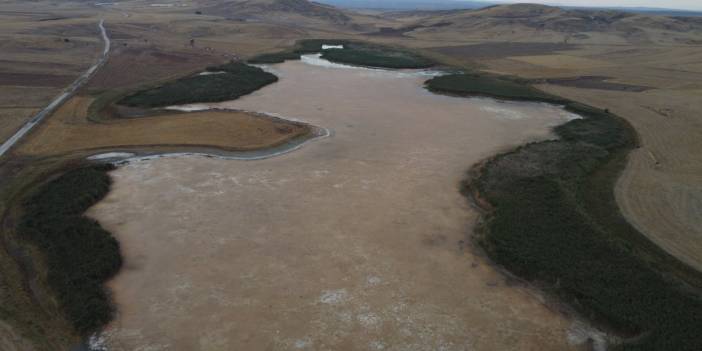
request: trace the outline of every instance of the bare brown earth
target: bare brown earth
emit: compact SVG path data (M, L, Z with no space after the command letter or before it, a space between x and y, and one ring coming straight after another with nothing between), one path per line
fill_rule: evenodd
M540 54L548 54L560 51L564 51L575 48L575 45L571 45L562 43L525 43L503 42L496 42L494 43L484 43L469 45L464 45L440 47L433 48L430 50L446 55L459 57L472 60L480 60L516 56L526 56Z
M112 51L110 60L91 80L87 85L87 89L92 90L115 89L134 89L144 84L153 84L184 75L190 72L198 71L209 65L220 64L224 60L216 55L202 54L188 50L165 52L161 49L145 45L141 46L126 46L119 46Z
M214 106L261 111L295 117L332 130L334 135L280 157L259 161L233 161L188 157L136 162L115 171L113 192L90 211L121 243L127 266L110 285L120 313L104 335L111 350L162 348L173 350L560 350L579 349L566 339L572 320L544 305L543 298L530 288L515 286L472 250L468 236L477 216L457 190L467 163L473 163L501 149L550 136L549 127L573 117L559 108L541 104L503 103L487 99L467 99L435 95L421 88L426 76L358 69L337 69L312 66L302 62L290 62L272 67L282 80L242 99Z
M32 137L16 151L21 155L58 155L88 149L104 149L116 147L160 146L206 146L235 151L252 150L279 145L293 138L305 135L310 132L307 126L241 112L227 111L215 111L184 113L166 113L157 116L97 123L87 120L87 111L92 99L85 97L75 97L60 108L49 121L43 124L33 133Z
M582 76L578 77L554 78L551 79L537 80L534 83L544 83L585 89L608 90L618 91L641 92L651 90L651 88L644 86L620 83L612 82L608 81L610 77L586 76Z

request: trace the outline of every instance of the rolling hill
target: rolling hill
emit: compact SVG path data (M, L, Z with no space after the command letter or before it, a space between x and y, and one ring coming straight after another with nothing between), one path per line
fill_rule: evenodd
M550 42L587 43L609 44L642 43L697 45L702 44L699 39L702 35L702 17L676 17L638 14L614 10L600 10L566 9L550 6L530 4L515 4L492 6L477 10L462 10L433 12L425 11L418 13L409 12L403 15L397 13L391 14L394 19L411 18L414 22L406 25L404 35L420 38L429 37L450 40L470 39L475 40Z
M305 0L237 0L224 2L216 1L201 3L203 13L223 17L230 19L251 22L260 22L295 25L323 24L348 27L353 25L353 18L343 11L334 7Z

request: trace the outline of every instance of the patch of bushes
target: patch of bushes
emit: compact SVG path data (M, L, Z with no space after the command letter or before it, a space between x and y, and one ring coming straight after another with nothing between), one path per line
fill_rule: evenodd
M626 122L611 114L582 104L567 102L566 109L585 116L555 128L560 140L532 143L496 157L486 163L475 178L466 181L464 192L479 197L491 205L482 225L478 241L492 259L518 276L537 284L550 293L561 298L590 319L625 336L622 342L613 347L618 350L655 351L669 350L684 351L702 350L702 300L697 287L682 282L699 281L699 273L689 269L662 250L637 231L621 216L613 194L613 185L625 164L626 154L636 146L636 136ZM510 85L456 77L438 82L454 91L471 92L478 91L500 96L544 101L543 97L529 88L520 89ZM476 82L488 83L484 87Z
M429 80L425 83L426 87L432 92L464 96L485 96L508 100L537 101L558 104L562 104L568 101L561 98L541 91L528 85L502 78L473 74L459 73L439 76Z
M155 88L139 91L120 100L117 104L133 107L152 108L183 104L203 102L216 102L232 100L251 93L278 80L276 76L257 67L250 66L239 62L233 62L223 65L209 67L205 70L215 74L203 75L194 75L176 80Z
M300 59L300 54L295 52L287 51L281 51L281 52L261 54L254 57L248 60L248 63L253 64L271 64L282 63L288 60L296 60Z
M351 45L342 49L338 49L324 50L321 57L333 62L370 67L377 67L397 69L414 69L427 68L433 66L433 62L427 59L412 53L384 48L374 48Z
M351 42L347 40L329 39L330 40L322 39L306 39L297 41L295 45L292 49L273 53L266 53L258 55L248 60L247 62L253 64L269 64L282 63L288 60L299 60L301 55L319 53L323 51L323 45L347 45Z
M358 42L349 40L341 39L305 39L297 42L295 51L299 53L307 54L312 53L317 53L321 52L324 45L332 45L336 46L341 45L345 47L355 44L360 46L365 44Z
M323 58L333 62L370 67L390 68L394 69L427 68L434 65L433 61L411 52L380 45L340 39L310 39L298 41L292 50L259 55L249 60L248 63L261 64L281 63L287 60L298 60L302 54L321 53ZM344 49L337 49L323 50L323 45L342 45Z
M70 171L43 185L23 203L23 213L18 228L20 236L37 246L45 256L48 270L47 274L48 284L53 290L67 317L77 331L83 335L96 331L111 320L114 312L109 295L102 285L120 270L122 263L118 242L94 220L83 215L85 211L100 200L109 192L111 180L107 172L113 169L111 164L84 166Z

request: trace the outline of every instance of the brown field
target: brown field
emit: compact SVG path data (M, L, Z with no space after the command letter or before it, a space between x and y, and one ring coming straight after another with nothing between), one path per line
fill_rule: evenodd
M8 138L27 121L26 120L40 110L39 108L25 108L19 107L17 108L6 108L0 109L0 140L4 140Z
M75 97L57 110L53 117L35 131L31 138L16 151L21 155L56 155L89 149L107 149L117 147L162 146L206 146L220 148L224 150L241 151L258 149L279 145L289 140L309 133L309 128L304 125L285 122L241 112L215 111L184 113L173 113L135 119L112 120L104 123L95 123L87 120L87 112L92 99L87 97Z
M97 36L97 22L93 19L86 19L73 15L61 20L51 21L43 21L48 18L56 17L48 11L36 11L38 7L20 3L16 11L10 11L14 4L3 5L4 11L0 11L0 99L0 140L4 141L39 110L45 106L91 64L98 54L99 40ZM86 32L46 31L53 26L92 26L94 33Z
M201 70L208 65L220 64L223 60L212 55L201 54L196 52L165 52L152 47L142 46L144 47L117 47L112 53L109 61L93 78L86 86L86 89L94 90L113 89L121 89L134 88L146 83L152 83L166 80L192 72Z
M430 50L446 55L459 57L472 60L490 59L514 56L525 56L552 53L558 51L566 51L577 46L560 43L521 43L499 42L493 43L485 43L466 45L439 47L433 48Z
M610 77L590 76L580 76L578 77L556 78L546 79L539 82L542 83L587 89L606 90L620 91L641 92L653 89L649 87L636 85L619 83L609 81Z
M15 86L0 86L0 140L4 141L7 137L8 138L38 111L42 109L59 92L58 88L47 87Z
M31 87L37 86L42 87L64 87L68 85L73 81L73 77L69 75L50 75L30 73L0 73L0 85L4 85L11 86L15 85Z

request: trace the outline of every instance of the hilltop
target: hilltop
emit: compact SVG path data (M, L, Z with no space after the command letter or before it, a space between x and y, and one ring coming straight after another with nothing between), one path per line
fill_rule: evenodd
M352 17L343 11L334 7L305 0L237 0L224 2L214 1L202 4L202 12L206 14L224 17L230 19L252 22L281 23L295 25L300 25L321 23L342 26L352 25Z

